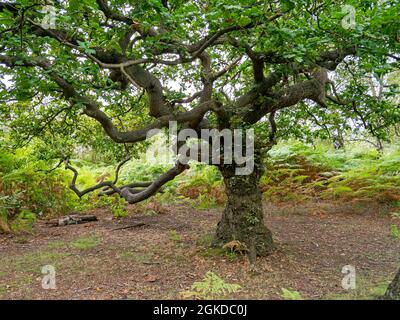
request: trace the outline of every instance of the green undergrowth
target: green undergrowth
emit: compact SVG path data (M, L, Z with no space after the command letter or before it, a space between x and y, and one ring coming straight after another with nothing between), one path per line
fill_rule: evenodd
M70 176L64 171L57 170L49 171L53 163L41 159L35 152L34 147L19 149L13 152L0 148L0 232L30 232L33 224L37 218L46 217L58 216L80 208L82 204L79 200L68 187L68 183Z
M358 145L350 145L341 150L336 150L330 145L321 142L313 146L295 141L285 141L274 147L266 157L264 174L261 178L260 183L265 199L276 201L300 201L320 199L341 200L368 199L381 202L400 203L400 148L395 145L381 152ZM0 232L12 232L17 233L32 232L32 226L38 218L49 218L65 215L71 212L84 212L90 209L101 207L107 208L116 218L125 218L131 210L123 199L117 195L100 197L94 192L79 198L68 187L73 175L71 171L65 169L61 166L55 170L51 170L59 160L44 160L34 145L12 151L0 148ZM206 210L223 206L227 200L221 175L215 166L193 163L189 169L175 179L166 183L157 195L135 206L135 211L145 215L154 215L168 212L167 206L186 204L197 210ZM147 163L143 154L127 163L121 168L118 186L133 182L145 182L154 180L173 165ZM113 181L116 164L108 163L94 163L81 159L72 159L71 163L79 173L76 184L80 191L103 181Z
M276 146L270 151L266 166L266 172L260 182L266 198L281 201L285 200L330 199L369 199L384 202L395 202L400 200L400 150L395 148L381 153L372 149L356 147L340 150L335 150L330 145L320 144L314 147L298 142L293 142Z
M389 284L390 280L385 279L381 279L377 281L373 281L366 276L358 276L356 279L356 289L350 289L343 293L326 296L325 299L336 300L375 300L380 298L384 295Z

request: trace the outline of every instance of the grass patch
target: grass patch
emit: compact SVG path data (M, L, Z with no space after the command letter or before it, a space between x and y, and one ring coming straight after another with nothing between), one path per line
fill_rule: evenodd
M4 287L0 287L0 298L4 298L2 297L7 293L7 289Z
M125 259L133 259L133 258L135 254L133 251L129 250L126 250L119 252L118 255L120 258Z
M70 243L70 246L75 249L86 250L94 248L100 243L100 240L95 236L89 236L87 237L83 237L75 240Z
M17 236L15 239L15 242L19 244L24 244L28 243L29 240L28 237L27 237L23 235L19 235L21 236Z
M123 250L118 253L119 258L120 258L144 264L149 263L153 263L155 259L154 254L150 252L151 253L147 253L137 252L129 249L127 250Z
M223 248L215 247L217 248L204 248L199 252L200 256L207 258L214 258L218 257L227 258L230 262L234 262L238 260L239 256L234 252L229 251Z
M396 224L392 224L390 228L390 232L392 237L396 239L400 240L400 231L397 225Z
M168 234L170 240L177 242L181 242L182 240L182 236L178 234L179 233L175 230L171 230Z
M205 234L199 237L197 241L196 240L197 245L204 247L210 247L212 244L214 237L215 236L211 233L207 233L209 234Z
M234 262L238 260L241 256L236 252L227 247L216 247L212 246L212 245L214 238L214 234L209 233L211 234L207 234L200 236L196 242L199 247L200 247L199 254L200 256L208 258L213 258L220 257L227 258L230 262Z
M11 271L26 272L30 272L41 273L41 268L46 265L52 265L56 267L59 265L62 260L69 255L66 253L62 253L47 251L39 251L32 253L15 257L7 257L2 265L9 269ZM8 272L6 271L2 270L2 272Z
M62 241L50 241L47 246L48 246L49 249L57 249L66 247L66 243Z
M373 282L364 277L357 277L356 289L350 290L346 293L327 296L326 299L337 300L375 300L384 295L389 284L391 280L381 280L377 282Z

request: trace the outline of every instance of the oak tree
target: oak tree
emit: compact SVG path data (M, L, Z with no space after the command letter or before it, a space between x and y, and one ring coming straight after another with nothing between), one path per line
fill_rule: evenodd
M399 67L399 1L275 0L271 1L239 0L234 2L227 0L98 0L42 1L20 0L0 2L0 65L3 85L1 89L2 119L28 136L42 134L48 127L74 140L76 130L83 130L87 139L101 128L114 143L129 146L144 141L149 130L168 127L170 121L177 121L180 130L190 128L199 132L204 128L226 129L255 128L255 168L250 175L235 175L237 163L217 165L223 177L227 196L227 204L216 232L216 243L238 240L246 244L253 254L266 255L275 248L270 230L264 225L261 192L257 184L263 171L262 158L278 137L288 133L299 135L318 127L317 133L338 140L345 130L365 130L382 140L389 129L399 121L399 108L389 100L397 90L384 82L385 77ZM187 169L187 164L178 163L151 183L119 186L117 181L104 181L86 190L79 190L75 184L78 173L67 160L66 167L75 172L71 187L79 196L106 187L108 194L118 193L131 204L151 197L166 183ZM379 95L371 93L367 80L380 89Z

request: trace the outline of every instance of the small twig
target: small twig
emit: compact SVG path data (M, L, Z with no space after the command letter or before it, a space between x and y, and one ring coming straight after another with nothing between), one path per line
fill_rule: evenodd
M133 228L144 226L147 224L144 223L138 223L131 225L117 228L113 229L112 230L112 231L121 230Z
M116 184L118 181L119 176L119 172L122 166L131 159L131 156L127 156L123 161L118 164L116 169L115 176L114 181L113 179L113 184Z

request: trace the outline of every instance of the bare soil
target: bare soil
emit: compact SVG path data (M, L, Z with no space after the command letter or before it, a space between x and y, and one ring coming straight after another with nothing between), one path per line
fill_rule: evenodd
M0 299L180 299L180 292L189 290L193 282L202 280L207 271L213 271L227 282L241 284L242 290L227 297L233 299L282 299L281 288L299 291L304 299L349 298L373 298L375 288L385 286L394 275L400 265L400 241L391 237L389 228L393 224L400 225L400 219L389 214L393 209L383 204L367 202L342 203L329 201L294 204L265 204L265 223L272 230L278 249L270 256L257 259L257 272L252 272L246 257L235 255L225 255L209 249L208 245L223 209L197 210L187 205L172 205L162 214L149 216L132 209L129 217L115 220L107 209L98 209L90 213L96 214L100 220L85 224L60 227L48 227L43 220L35 225L33 234L16 236L0 235ZM343 276L342 267L349 264L356 268L357 289L351 292L343 289L341 283ZM56 290L46 290L42 288L42 268L46 265L54 265L56 272ZM120 229L132 225L137 227Z

